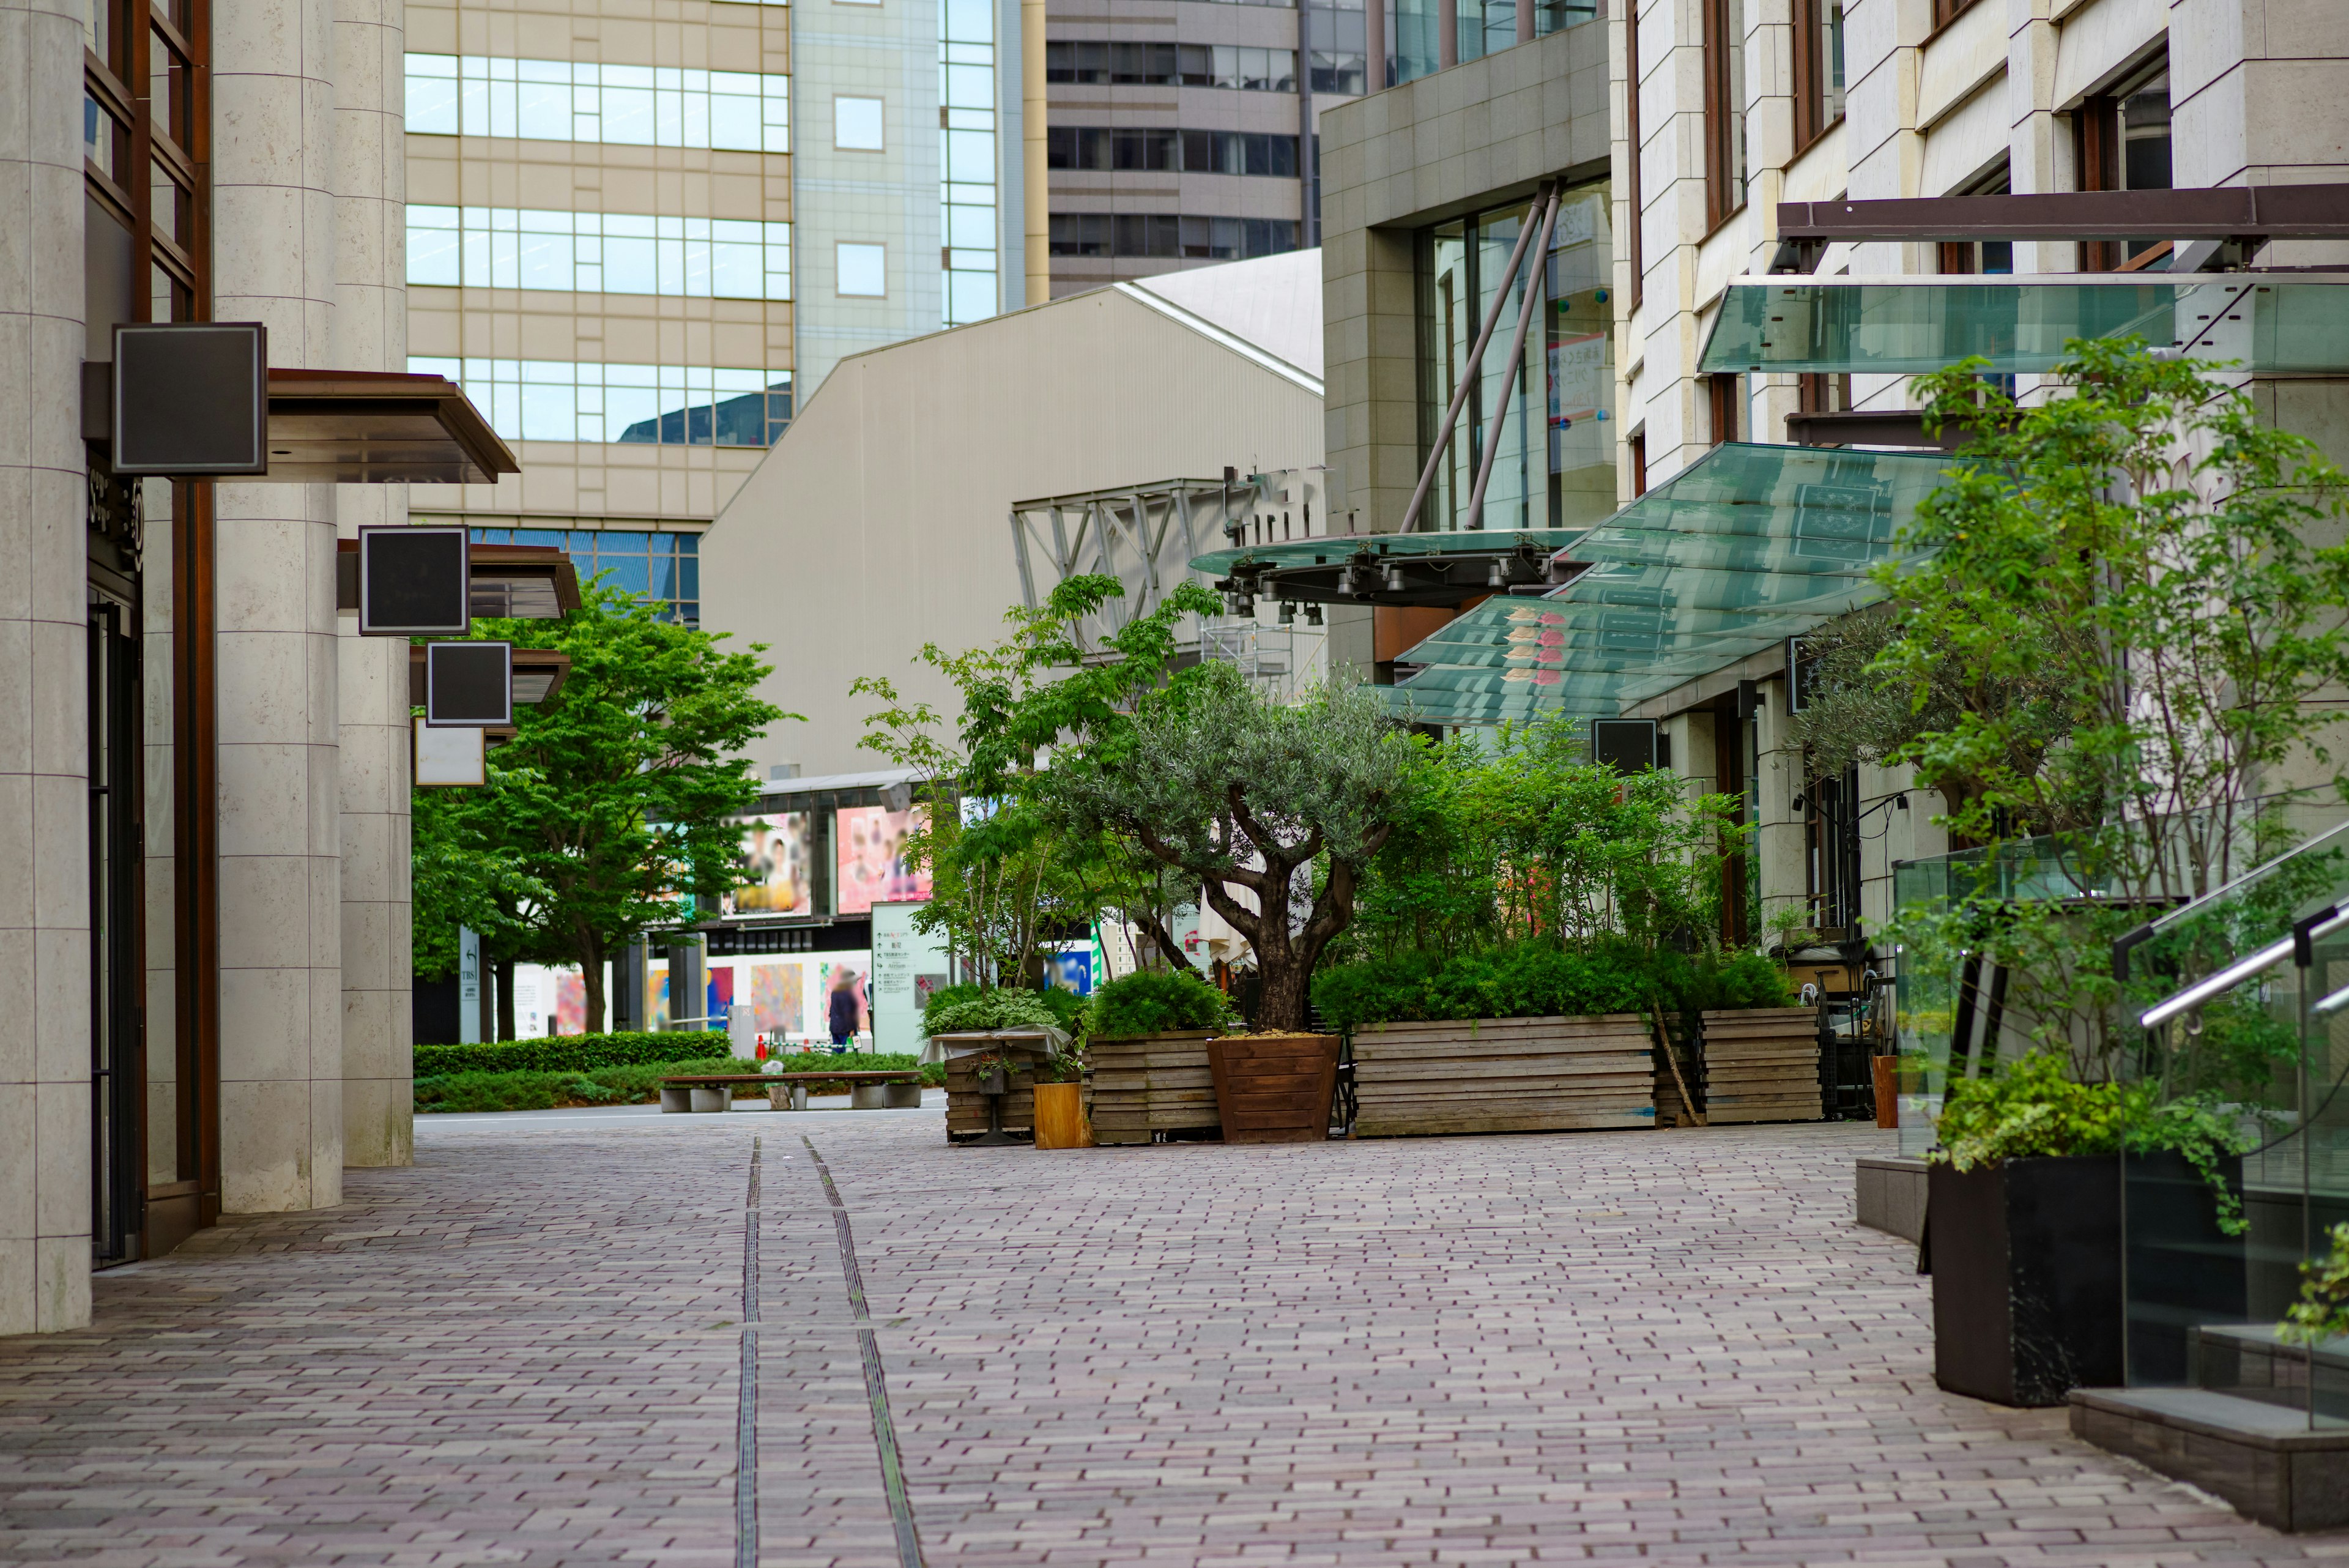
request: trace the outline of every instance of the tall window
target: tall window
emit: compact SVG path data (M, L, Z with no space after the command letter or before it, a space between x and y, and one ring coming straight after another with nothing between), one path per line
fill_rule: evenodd
M1615 507L1617 454L1609 410L1612 390L1610 187L1602 181L1565 193L1546 259L1527 261L1532 290L1522 276L1508 287L1495 329L1466 398L1427 506L1424 525L1441 530L1464 524L1495 409L1508 378L1508 353L1520 307L1537 313L1526 337L1523 372L1511 382L1481 525L1487 529L1572 525L1608 515ZM1467 358L1529 212L1530 203L1481 213L1422 232L1422 452L1429 449L1462 377L1468 374Z
M1708 226L1716 226L1744 205L1746 179L1745 98L1744 76L1744 0L1702 0L1705 167Z
M2086 98L2075 115L2075 156L2079 188L2084 191L2169 189L2172 184L2172 147L2168 78L2165 56L2118 84L2111 93ZM2144 254L2158 242L2083 242L2080 261L2084 270L2113 270Z
M1640 81L1638 0L1626 0L1626 118L1628 195L1626 244L1630 278L1630 304L1634 310L1642 303L1644 270L1641 163L1643 154L1640 103Z
M1938 28L1951 21L1975 4L1977 0L1932 0L1931 10L1932 26Z
M1794 0L1795 140L1797 151L1807 146L1843 118L1845 91L1844 43L1844 0Z
M1733 373L1713 374L1705 378L1711 442L1715 445L1740 440L1740 410L1742 402L1742 377Z

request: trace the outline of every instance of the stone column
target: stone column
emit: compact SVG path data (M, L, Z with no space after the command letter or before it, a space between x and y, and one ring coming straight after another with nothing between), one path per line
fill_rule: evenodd
M0 1334L72 1329L89 1321L90 1075L84 510L86 463L75 403L84 345L84 182L80 141L83 34L78 8L56 0L0 0Z
M355 618L342 618L338 643L344 1158L349 1166L407 1165L413 1160L409 946L408 645L404 639L359 638ZM336 277L335 365L342 369L405 370L403 0L337 0L334 22ZM343 537L355 537L357 526L406 523L407 486L341 486L338 518Z
M301 1210L338 1204L343 1164L341 940L341 784L338 760L335 486L221 483L216 528L222 1206L231 1213ZM273 366L318 368L333 364L335 303L333 0L224 0L213 10L215 318L265 322Z

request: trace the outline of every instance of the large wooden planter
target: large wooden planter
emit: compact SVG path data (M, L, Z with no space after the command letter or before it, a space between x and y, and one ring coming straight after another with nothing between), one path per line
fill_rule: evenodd
M1338 1036L1303 1034L1213 1038L1206 1044L1225 1143L1323 1141L1329 1137L1340 1049Z
M1824 1116L1818 1014L1814 1009L1797 1007L1702 1012L1703 1107L1709 1125L1820 1120Z
M1357 1106L1355 1137L1651 1127L1655 1125L1656 1071L1651 1031L1641 1014L1550 1017L1364 1025L1352 1038Z
M983 1134L988 1130L988 1096L979 1091L972 1057L963 1057L947 1062L947 1130L949 1140ZM1032 1066L1023 1066L1009 1074L1008 1089L1002 1102L1001 1128L1004 1132L1032 1135L1035 1123L1035 1074Z
M1156 1133L1220 1129L1206 1044L1210 1032L1199 1030L1127 1037L1093 1037L1085 1047L1092 1072L1091 1121L1094 1140L1101 1145L1149 1143Z

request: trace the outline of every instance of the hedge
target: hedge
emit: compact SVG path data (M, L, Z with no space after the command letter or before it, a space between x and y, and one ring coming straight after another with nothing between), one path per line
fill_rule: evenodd
M745 1064L730 1056L713 1059L607 1066L584 1072L565 1070L457 1073L419 1077L414 1087L414 1107L420 1113L469 1113L653 1103L658 1098L658 1080L664 1076L740 1072ZM898 1054L815 1054L789 1060L792 1071L905 1070L916 1066L914 1055ZM757 1099L766 1093L762 1084L734 1085L734 1098ZM943 1064L921 1068L926 1087L944 1085ZM845 1092L845 1083L808 1085L815 1094Z
M1652 952L1625 945L1577 952L1527 943L1445 959L1417 955L1331 966L1314 978L1313 1007L1334 1027L1342 1029L1371 1023L1464 1020L1517 1016L1588 1015L1647 1011L1658 1004L1673 1011L1784 1006L1791 1002L1784 970L1754 952L1694 957L1669 950Z
M721 1031L623 1032L466 1044L420 1044L414 1046L413 1075L419 1078L464 1073L543 1072L581 1072L600 1067L700 1061L729 1055L729 1037Z

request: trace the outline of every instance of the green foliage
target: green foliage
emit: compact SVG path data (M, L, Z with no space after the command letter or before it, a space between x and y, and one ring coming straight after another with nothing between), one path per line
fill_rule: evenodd
M924 1014L923 1029L926 1035L974 1033L1011 1029L1065 1028L1046 993L1022 989L997 989L947 1001L947 992L934 995Z
M1894 753L1954 802L1948 825L1977 843L2021 833L2056 835L2095 883L2139 903L2209 893L2271 849L2261 838L2280 803L2304 794L2290 778L2328 775L2334 708L2313 701L2349 677L2349 547L2315 543L2337 536L2348 480L2307 441L2264 422L2250 399L2189 362L2157 362L2137 340L2072 341L2056 376L2065 392L2023 409L1982 382L1980 359L1919 379L1932 421L1974 423L1979 432L1948 481L1923 503L1903 536L1909 563L1879 570L1899 604L1898 630L1868 667L1937 720Z
M1503 948L1453 956L1411 953L1330 967L1315 978L1314 1007L1334 1028L1350 1028L1371 1023L1644 1012L1660 1003L1671 1012L1789 1005L1785 972L1774 962L1752 952L1688 955L1672 949L1652 950L1619 938L1568 951L1542 941L1521 941Z
M583 966L590 1028L604 1021L604 963L633 940L683 924L738 881L740 816L759 795L740 752L784 713L754 694L771 668L750 652L726 652L723 637L663 618L634 596L594 583L583 589L583 608L562 620L476 620L474 636L566 652L572 665L555 701L517 708L515 737L489 754L486 785L466 790L419 790L419 816L431 823L431 844L447 846L453 876L492 867L515 895L491 933L508 932L518 946L498 949L505 956L536 956Z
M2333 1225L2327 1233L2327 1249L2322 1257L2301 1264L2302 1282L2298 1300L2288 1311L2279 1336L2287 1342L2312 1345L2349 1334L2349 1221Z
M413 1047L414 1075L419 1078L461 1073L550 1072L582 1072L600 1067L705 1060L728 1054L728 1035L719 1031L681 1031L662 1033L620 1032L479 1044L419 1044Z
M586 1070L467 1071L417 1077L414 1091L418 1112L488 1112L657 1102L660 1079L670 1076L742 1073L750 1065L730 1056L663 1063L616 1064ZM786 1058L792 1072L905 1071L916 1068L916 1057L902 1054L849 1054L838 1055L819 1053ZM759 1099L767 1093L761 1085L746 1083L733 1085L734 1099ZM945 1082L942 1064L922 1068L925 1086L940 1086ZM813 1094L845 1093L846 1082L813 1082L807 1085Z
M949 721L928 703L906 700L889 678L860 677L851 689L885 705L868 717L862 744L919 774L930 812L905 846L908 858L930 869L935 895L913 918L917 928L941 936L950 953L992 985L1017 987L1040 982L1051 934L1115 909L1170 951L1172 906L1185 900L1146 854L1059 808L1060 783L1088 752L1112 753L1121 749L1137 695L1160 684L1175 652L1177 626L1186 616L1216 611L1218 602L1197 584L1182 584L1147 614L1132 618L1100 648L1085 647L1080 626L1126 590L1113 576L1092 575L1066 578L1039 608L1007 611L1010 634L992 646L954 654L926 644L916 658L956 687L962 708L951 742L936 732Z
M1225 995L1186 965L1173 971L1144 971L1109 981L1095 990L1084 1012L1088 1038L1116 1038L1167 1032L1223 1028L1237 1023L1237 1017Z
M1964 1171L2010 1159L2169 1151L2179 1154L2200 1174L2217 1199L2221 1231L2238 1236L2246 1230L2240 1196L2228 1180L2220 1161L2251 1147L2239 1108L2222 1109L2200 1096L2161 1099L2158 1085L2147 1081L2081 1083L2069 1076L2062 1054L2038 1050L1988 1075L1957 1080L1949 1090L1936 1127L1940 1146L1929 1158Z

